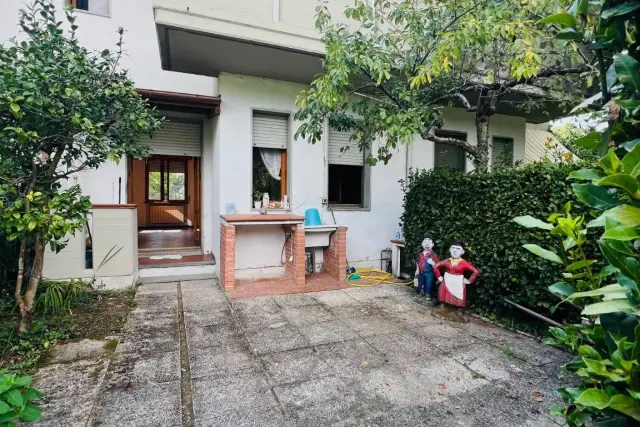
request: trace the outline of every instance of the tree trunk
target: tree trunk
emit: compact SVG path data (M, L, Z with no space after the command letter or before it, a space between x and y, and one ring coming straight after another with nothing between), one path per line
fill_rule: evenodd
M480 100L476 111L475 122L477 137L476 153L473 159L475 170L479 172L487 172L489 167L490 121L491 116L495 114L500 93L491 89L486 95L480 94Z
M30 278L25 294L18 301L20 309L21 319L18 328L19 333L24 333L28 331L31 323L31 313L33 306L34 300L39 283L42 276L45 248L45 243L42 235L37 235L35 243L35 252L34 261ZM18 298L18 293L16 289L16 297Z
M490 116L478 112L475 118L475 122L477 137L476 153L473 159L475 170L479 172L488 172L489 154L489 134Z

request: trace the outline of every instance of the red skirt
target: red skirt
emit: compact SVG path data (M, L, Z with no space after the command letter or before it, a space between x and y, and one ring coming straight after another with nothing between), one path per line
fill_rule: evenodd
M455 306L460 307L466 307L467 293L467 285L464 285L463 292L463 300L457 298L452 294L449 291L443 281L440 283L438 293L438 300L440 303L444 303Z

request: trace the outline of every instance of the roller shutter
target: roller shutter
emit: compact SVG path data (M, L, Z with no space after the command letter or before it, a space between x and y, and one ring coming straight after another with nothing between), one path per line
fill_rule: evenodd
M509 138L494 137L492 141L492 145L491 162L492 166L496 165L500 162L504 162L505 161L509 164L513 164L513 140Z
M161 155L201 157L201 126L197 123L175 122L165 122L158 133L153 139L145 138L141 140L141 144L148 145L151 149L151 154Z
M330 128L328 138L328 156L329 164L339 165L364 166L364 153L359 148L356 141L350 141L351 133L338 131ZM344 150L342 149L347 147L350 147L348 149Z
M254 113L253 117L252 134L252 142L254 147L280 149L286 149L288 140L288 117L283 115L268 114L262 113Z

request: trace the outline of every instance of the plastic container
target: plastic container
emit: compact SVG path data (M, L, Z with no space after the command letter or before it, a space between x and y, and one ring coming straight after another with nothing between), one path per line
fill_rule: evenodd
M307 209L305 212L305 226L318 226L322 225L322 223L318 209L314 208L310 208L312 209Z

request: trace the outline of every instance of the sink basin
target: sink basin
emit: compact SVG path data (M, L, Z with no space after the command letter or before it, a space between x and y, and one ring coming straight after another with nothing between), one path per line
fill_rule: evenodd
M334 232L338 227L337 225L321 225L317 226L305 226L305 247L324 247L329 246L329 238L330 234Z

